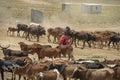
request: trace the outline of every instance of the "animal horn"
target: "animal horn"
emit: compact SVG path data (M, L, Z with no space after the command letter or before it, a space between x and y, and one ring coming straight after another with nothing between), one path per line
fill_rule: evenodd
M7 47L4 47L0 45L0 46L2 49L5 48L9 48L10 47L10 43Z
M0 46L3 50L3 48L0 43Z
M9 45L5 48L9 48L10 47L10 43Z
M106 62L107 60L107 56L105 57L103 62Z

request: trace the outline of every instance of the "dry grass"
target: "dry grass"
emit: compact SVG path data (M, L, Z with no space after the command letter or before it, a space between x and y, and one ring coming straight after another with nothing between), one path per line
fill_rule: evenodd
M119 29L118 29L120 25L119 26L120 20L120 14L119 16L120 10L119 6L103 6L102 9L102 13L98 14L88 14L82 13L81 14L80 5L76 4L71 5L71 11L69 13L63 12L62 13L61 8L60 1L59 1L55 4L33 4L24 2L21 0L12 0L8 2L8 0L1 0L0 3L0 22L3 23L13 26L15 26L17 21L21 21L20 22L29 24L30 22L30 10L33 8L40 10L44 12L44 22L42 24L47 27L54 27L59 26L63 27L67 25L71 26L72 27L77 28L77 30L86 29L94 28L95 30L99 28L100 29L110 29L119 31ZM116 4L116 1L118 2L118 0L110 0L109 2L113 2L113 4ZM107 2L107 0L101 0L101 3ZM83 2L83 0L82 0L78 0L76 1ZM46 2L48 1L46 0L45 0ZM86 2L88 0L84 1ZM38 1L40 0L36 0ZM54 3L54 0L53 1Z

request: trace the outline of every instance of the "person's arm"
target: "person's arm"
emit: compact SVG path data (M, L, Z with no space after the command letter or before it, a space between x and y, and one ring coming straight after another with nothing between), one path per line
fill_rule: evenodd
M68 35L67 37L66 35L66 45L69 45Z
M64 36L65 35L62 35L59 40L59 45L63 44Z

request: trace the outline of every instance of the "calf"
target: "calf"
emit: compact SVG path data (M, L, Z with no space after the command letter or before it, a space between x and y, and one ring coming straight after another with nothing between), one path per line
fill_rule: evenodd
M64 56L68 55L68 60L72 59L70 60L74 59L73 52L73 47L70 45L64 45L62 46L57 46L58 49L60 49L62 55Z
M60 74L58 70L56 69L52 70L46 71L43 72L40 72L39 75L38 75L36 80L59 80L59 76Z
M14 32L18 31L18 29L13 27L8 27L7 34L7 35L10 34L10 36L12 31L12 37L14 34Z
M57 42L56 41L56 37L58 40L58 38L65 30L65 29L58 27L54 28L50 28L47 30L48 34L48 42L51 42L50 36L52 35L54 38L53 43Z

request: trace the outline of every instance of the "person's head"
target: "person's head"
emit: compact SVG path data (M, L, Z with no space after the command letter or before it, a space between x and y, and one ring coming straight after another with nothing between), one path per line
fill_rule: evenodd
M70 29L70 27L68 26L66 26L66 30L69 31Z
M65 35L69 35L70 29L69 25L68 27L67 25L66 28L64 29L66 29L64 33Z

